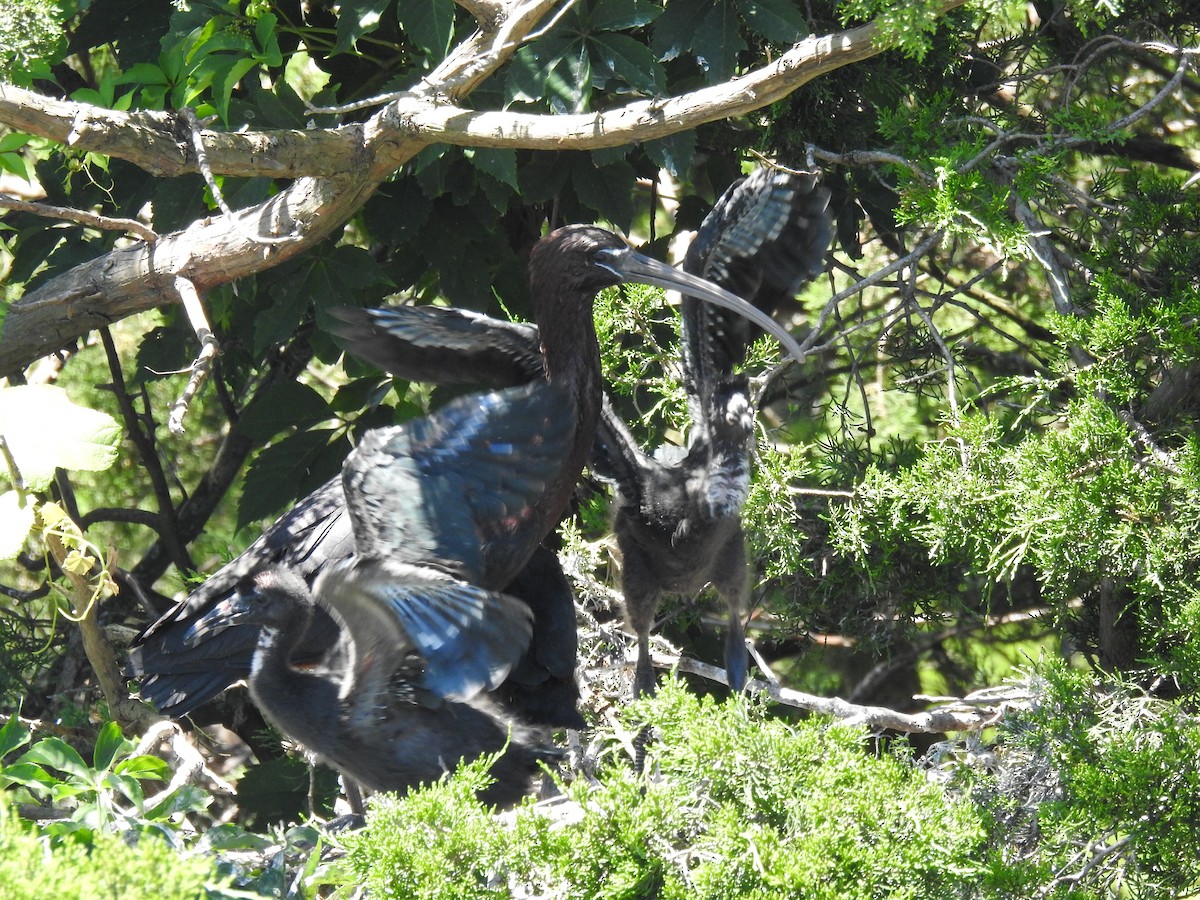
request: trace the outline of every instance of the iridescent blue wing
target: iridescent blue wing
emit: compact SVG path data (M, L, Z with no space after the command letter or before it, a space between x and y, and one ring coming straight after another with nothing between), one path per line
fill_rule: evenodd
M445 307L425 306L397 306L368 309L354 308L334 308L329 313L340 322L329 329L348 351L390 373L405 380L439 384L460 384L499 388L524 384L543 375L543 366L536 326L499 320L474 312Z
M392 560L362 560L329 568L316 582L317 597L334 610L347 627L354 647L353 678L345 683L343 692L365 708L380 702L381 696L395 689L394 673L403 670L407 680L446 699L462 701L497 687L517 664L530 640L533 614L520 600Z
M561 469L575 430L575 421L561 411L569 408L566 390L542 381L509 390L461 397L433 413L400 426L368 432L342 468L344 489L360 553L369 557L388 557L416 565L429 565L473 583L486 583L485 556L503 551L507 543L526 555L538 542L529 540L529 529L539 527L533 509Z

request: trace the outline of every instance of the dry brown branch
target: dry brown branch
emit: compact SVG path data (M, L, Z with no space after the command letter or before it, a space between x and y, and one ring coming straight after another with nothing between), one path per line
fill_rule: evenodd
M105 230L113 230L129 232L148 242L154 242L158 236L153 230L142 223L132 219L108 217L83 210L60 207L39 202L26 201L6 195L0 194L0 208L8 208L44 217L68 221Z
M192 282L183 277L175 277L174 282L175 289L188 316L189 321L199 340L201 348L191 367L191 376L182 394L171 408L168 424L169 430L176 435L184 433L183 420L191 401L209 377L214 361L220 350L219 345L209 326L201 300Z
M782 704L832 717L844 724L863 726L872 729L886 729L907 733L935 733L959 731L978 731L996 724L1008 709L1021 708L1028 700L1027 694L1017 689L987 689L961 699L943 698L945 705L920 713L904 713L883 707L859 705L841 699L816 696L754 679L749 679L745 688L752 693L762 694ZM655 651L652 655L654 666L696 675L721 684L727 684L725 670L685 656L674 656Z

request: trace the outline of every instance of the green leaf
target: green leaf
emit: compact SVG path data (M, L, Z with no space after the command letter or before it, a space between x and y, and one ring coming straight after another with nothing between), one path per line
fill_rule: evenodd
M597 68L605 69L618 81L624 83L640 94L649 95L660 95L665 88L666 76L664 71L651 50L643 44L624 34L601 34L594 36L588 44Z
M397 19L401 27L415 45L427 53L433 62L441 61L448 51L454 30L455 6L452 0L426 0L417 3L397 4Z
M164 71L157 65L150 63L137 63L117 77L116 84L167 85L171 82Z
M633 216L632 188L635 178L633 167L627 162L621 161L600 167L590 166L585 155L583 163L575 165L573 184L579 200L621 229L628 232Z
M674 176L679 177L685 174L690 166L695 154L696 142L696 130L691 129L644 143L643 149L656 166L665 169Z
M30 739L30 733L27 727L23 725L17 715L12 715L0 730L0 760L14 750L28 743Z
M641 27L652 21L664 11L661 7L645 0L598 0L591 9L589 20L591 27L594 31L615 31Z
M38 742L18 760L18 764L31 763L47 766L85 780L89 779L91 771L77 751L59 738L49 737Z
M18 762L8 766L0 767L0 784L19 784L44 797L53 786L59 783L59 779L48 773L39 764Z
M746 46L740 34L738 18L730 5L722 2L715 4L698 24L692 45L692 52L705 74L705 79L711 84L726 80L734 74L738 53L745 50Z
M7 491L0 495L0 561L15 559L19 555L34 524L35 514L33 498L27 496L22 506L21 499L16 491ZM0 756L3 756L3 742L0 738Z
M274 67L280 66L283 62L282 53L279 46L276 26L278 21L276 15L269 13L264 13L257 21L255 27L255 37L259 48L258 59L267 66Z
M134 746L133 742L125 739L118 724L112 720L105 723L98 735L94 751L94 767L98 770L106 770L110 768L114 760L119 753L126 753Z
M798 5L788 0L738 0L738 7L748 28L755 33L769 40L784 44L793 44L808 36L811 31Z
M0 153L0 168L27 182L32 182L32 173L28 162L21 154L15 153Z
M113 769L114 773L143 780L166 780L171 774L170 766L163 760L153 756L141 755L127 758L118 763Z
M673 0L664 7L664 13L656 19L652 32L651 48L657 53L660 60L667 61L677 58L692 47L697 28L697 23L715 0Z
M216 83L216 88L213 95L213 102L222 120L228 123L228 110L232 92L242 78L259 65L259 60L251 58L241 58L232 61L221 76L215 79Z
M312 387L293 381L276 383L267 393L248 406L238 424L238 429L253 441L265 442L292 426L302 427L330 418L330 408L324 398Z
M111 773L107 773L103 780L104 787L111 791L118 792L136 805L139 810L144 807L144 792L138 780L133 777Z
M42 490L49 485L56 468L102 472L115 462L121 433L120 425L108 414L72 404L63 388L47 385L22 385L0 389L0 433L5 436L14 459L27 486L33 490Z
M308 481L312 463L327 447L337 432L330 430L302 431L284 438L259 453L248 468L237 513L237 525L239 529L275 514L290 500L297 496L297 486Z
M359 38L377 29L383 13L393 0L349 0L339 5L336 33L336 42L331 55L350 51L356 47Z
M473 166L515 190L519 190L515 151L485 148L477 148L469 156Z
M31 135L19 132L11 132L0 137L0 153L8 153L19 149L25 146L32 139Z

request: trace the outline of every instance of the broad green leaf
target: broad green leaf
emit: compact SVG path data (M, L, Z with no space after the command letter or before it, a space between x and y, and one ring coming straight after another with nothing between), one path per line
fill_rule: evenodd
M384 10L389 6L392 0L349 0L339 5L336 33L337 37L332 54L347 52L355 47L359 38L377 29Z
M72 470L103 471L115 463L121 431L119 424L105 413L74 405L62 388L48 385L21 385L0 390L0 434L4 435L26 485L33 490L41 490L48 486L57 467Z
M665 8L662 15L655 20L652 31L651 45L660 60L667 61L677 58L691 48L696 35L697 24L713 4L714 0L672 0Z
M35 763L28 763L18 762L11 765L0 767L0 787L9 784L19 784L35 792L40 796L44 796L59 780Z
M143 780L165 780L171 773L170 766L163 760L153 756L140 755L123 759L113 767L114 773Z
M586 112L590 107L592 77L591 70L591 61L586 42L581 41L569 47L569 51L547 75L546 86L551 107L558 113L577 113Z
M610 33L595 35L589 43L592 59L597 63L596 68L605 68L612 77L644 95L659 95L665 88L666 78L665 73L650 49L627 35Z
M23 725L17 715L12 715L0 730L0 760L14 750L28 743L30 739L30 733L27 727Z
M644 151L655 164L677 177L684 175L687 171L695 154L696 134L694 128L659 139L646 142L643 146Z
M109 721L102 727L97 739L94 751L94 767L98 770L108 770L119 753L127 752L135 745L124 737L118 724L113 721Z
M216 61L213 77L213 103L223 121L228 122L228 110L232 91L244 76L259 65L259 61L253 58L243 57L222 56L209 58Z
M471 152L468 157L474 167L486 173L514 190L519 190L517 175L515 151L485 148L479 148Z
M259 50L258 59L267 66L276 67L282 64L283 60L282 53L279 46L276 26L278 21L276 15L269 13L264 13L257 21L255 27L255 35Z
M104 787L111 791L118 792L136 805L139 810L144 807L144 791L136 778L109 772L105 775L103 781Z
M203 789L197 786L184 784L175 790L164 792L165 796L159 795L159 802L153 806L146 809L144 814L147 819L159 821L166 819L178 813L197 812L205 809L212 803L212 797Z
M783 44L792 44L808 36L810 32L808 25L799 7L789 0L738 0L737 4L742 16L750 30L772 41Z
M85 780L90 777L90 770L78 752L67 743L56 737L49 737L38 742L18 760L18 764L27 763L34 763L47 766Z
M21 506L19 494L15 491L7 491L0 495L0 561L14 559L20 553L33 526L35 515L33 497L26 496L25 505ZM3 742L0 738L0 756L3 756Z
M644 0L597 0L590 12L589 19L591 27L594 31L615 31L643 26L652 21L663 12L662 7Z
M0 153L8 153L22 148L32 140L32 136L21 132L11 132L0 137Z
M278 513L281 508L297 496L297 486L308 482L313 464L338 432L326 429L300 432L284 438L259 453L247 469L237 513L237 527L242 528L252 523Z
M734 74L738 53L745 50L746 46L739 32L739 21L731 5L726 3L718 3L711 8L698 25L692 45L692 52L705 74L705 79L711 84L726 80Z
M633 167L627 162L621 161L600 167L590 165L586 154L574 169L574 187L579 200L623 230L628 231L633 215L632 187L635 179Z
M28 162L21 154L15 153L0 153L0 168L27 182L32 182L31 174L32 175Z
M401 27L415 45L426 52L433 62L439 62L444 58L449 48L454 28L455 6L452 0L426 0L416 3L401 3L397 5L397 18Z
M166 73L157 65L150 63L137 63L115 79L117 84L165 85L170 83Z
M292 426L302 427L330 418L330 408L324 398L314 389L306 385L292 381L274 384L267 393L248 406L238 424L239 430L252 440L265 442Z
M54 802L75 797L95 791L95 786L83 780L77 781L60 781L50 787L50 795ZM84 774L81 779L87 778Z
M319 68L306 51L300 51L291 55L285 67L284 74L285 83L292 89L297 96L310 101L330 82L331 76Z

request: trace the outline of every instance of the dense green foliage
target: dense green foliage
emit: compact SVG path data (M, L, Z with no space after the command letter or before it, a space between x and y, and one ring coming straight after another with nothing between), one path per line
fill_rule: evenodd
M409 418L443 402L447 392L394 381L343 355L326 330L331 306L444 302L511 318L530 317L523 258L544 230L570 221L601 221L659 257L759 155L790 167L821 167L837 225L827 273L782 313L808 354L789 364L764 340L746 365L761 402L758 455L746 523L756 571L751 634L785 685L911 711L921 693L967 694L1047 655L986 736L881 750L852 728L782 719L756 702L702 702L675 688L612 723L608 714L623 648L611 646L615 571L603 488L585 486L565 550L579 591L600 759L597 780L578 772L561 806L494 817L469 798L481 768L401 802L380 801L344 865L329 867L308 834L280 840L287 862L223 862L252 891L286 893L301 868L307 892L366 883L377 896L637 896L1171 897L1197 892L1200 651L1200 210L1196 119L1199 18L1191 3L981 0L939 14L939 4L817 0L580 0L550 11L460 104L467 109L554 115L608 111L722 85L779 59L797 40L873 20L892 49L824 74L766 108L616 148L428 145L364 195L323 240L296 256L266 250L251 275L209 284L202 300L222 354L179 435L164 427L199 348L193 326L173 296L9 380L59 384L73 401L124 425L117 460L94 438L95 466L34 449L39 477L19 486L20 459L4 464L0 621L0 707L82 730L69 740L4 729L0 759L10 798L54 813L35 834L10 815L1 822L0 885L50 844L61 883L17 881L65 897L88 861L105 860L89 890L119 870L135 896L210 882L205 865L161 865L170 842L209 853L263 851L269 840L213 823L224 804L187 785L147 808L143 791L167 774L109 727L74 620L93 608L109 639L144 624L188 583L238 553L278 513L332 475L364 429ZM454 91L433 74L477 30L469 2L354 0L333 5L267 0L129 4L123 0L18 0L0 23L0 78L56 100L168 113L186 158L190 109L213 134L286 130L305 176L305 134L367 121L377 106L329 112L392 91ZM214 190L189 163L170 177L135 164L119 140L104 152L35 132L0 126L0 169L7 190L88 214L137 219L164 236L222 219ZM687 440L673 316L656 291L607 291L596 304L604 366L620 411L647 445ZM106 253L138 244L129 233L6 208L0 227L0 313ZM252 209L298 184L271 160L225 172L217 158L213 183L233 209ZM697 657L720 658L714 626L687 597L666 609L665 637ZM242 824L295 819L307 784L265 812L278 775L264 764L242 784ZM661 730L648 779L633 779L616 740L644 718ZM0 434L69 424L79 413L38 408L0 420ZM280 743L245 733L262 760ZM236 707L214 709L205 721L240 722ZM109 832L147 832L132 849Z
M978 859L985 837L980 817L967 803L949 798L903 759L865 755L862 731L817 721L791 725L765 716L759 704L735 700L721 705L699 698L669 681L656 699L638 704L634 715L654 723L660 733L649 754L654 775L644 782L633 777L621 753L604 754L597 783L577 780L557 806L521 808L501 827L471 796L471 774L402 801L376 804L369 829L348 839L350 877L379 897L482 897L524 894L570 897L759 898L786 896L861 898L885 896L944 898L984 873Z

